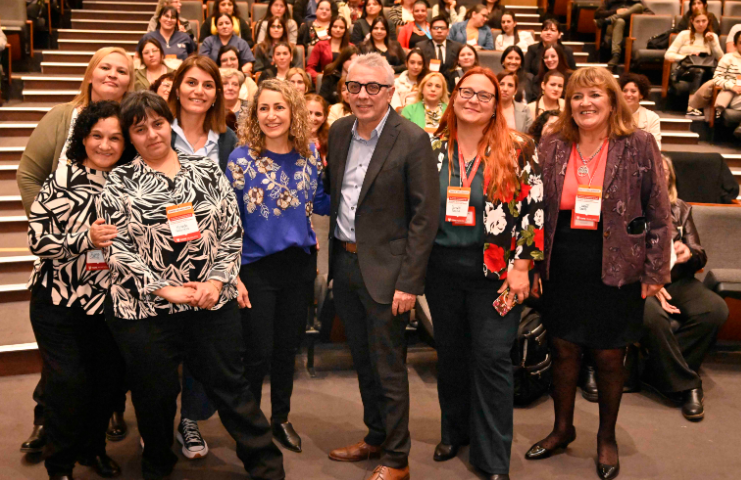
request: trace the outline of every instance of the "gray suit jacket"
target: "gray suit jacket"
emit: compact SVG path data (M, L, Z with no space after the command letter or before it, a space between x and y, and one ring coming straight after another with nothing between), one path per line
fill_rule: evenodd
M424 294L424 281L429 257L437 231L440 200L438 173L428 134L411 122L403 118L391 109L366 173L359 198L355 222L358 259L366 288L375 301L382 304L391 304L395 290L418 295ZM336 227L343 179L352 136L352 130L356 117L352 115L336 121L329 130L329 150L325 172L325 191L331 194L329 257L329 279L333 277L334 232Z
M515 119L516 131L527 134L533 122L532 115L527 105L523 102L514 102L515 115Z

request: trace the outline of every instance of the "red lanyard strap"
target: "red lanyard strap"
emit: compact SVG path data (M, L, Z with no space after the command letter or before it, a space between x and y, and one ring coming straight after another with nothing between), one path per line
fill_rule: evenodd
M461 181L461 186L469 188L474 179L480 164L481 160L480 154L476 156L473 166L469 177L466 173L465 164L460 146L458 144L458 149L459 165Z

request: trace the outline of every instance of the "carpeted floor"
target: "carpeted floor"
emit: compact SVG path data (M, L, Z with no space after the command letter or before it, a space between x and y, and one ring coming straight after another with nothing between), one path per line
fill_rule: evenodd
M699 423L686 422L678 410L651 393L628 394L624 398L618 433L622 466L621 479L714 480L733 480L741 478L741 455L738 450L741 433L741 353L714 353L704 368L707 412L705 420ZM364 480L376 465L372 462L345 464L328 461L327 454L331 449L358 441L365 433L362 417L362 406L348 351L342 347L329 347L317 352L317 378L310 378L303 367L297 372L291 420L303 439L303 454L284 452L288 479L325 479ZM528 408L515 410L515 431L511 471L513 480L538 479L595 479L595 439L598 422L597 405L586 402L578 395L576 413L577 439L565 453L543 461L529 462L522 458L528 447L548 433L553 417L551 400L545 398ZM410 428L413 440L410 462L413 478L426 480L479 479L468 465L466 448L455 460L436 464L431 457L439 438L439 414L435 375L435 352L429 349L413 349L408 357L411 392L411 411ZM43 462L23 455L17 450L32 428L32 394L38 375L0 378L0 479L46 479ZM231 479L246 478L235 453L235 447L216 417L201 423L201 429L210 447L209 457L191 462L181 456L172 480ZM133 410L130 406L125 415L131 424L131 433L123 442L109 444L108 451L124 468L122 479L140 479L138 438ZM90 469L77 466L76 479L98 478Z

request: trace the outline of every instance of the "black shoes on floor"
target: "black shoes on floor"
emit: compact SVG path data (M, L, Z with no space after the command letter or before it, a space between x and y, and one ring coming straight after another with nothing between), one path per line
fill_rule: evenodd
M296 432L290 422L283 423L277 423L272 425L272 430L274 438L287 449L299 453L302 451L302 442L300 437Z
M682 413L685 418L691 421L701 421L704 417L704 404L703 406L704 394L702 388L696 388L683 392L682 398Z
M525 455L525 458L529 460L536 460L548 458L559 449L564 449L576 439L576 433L572 426L572 434L564 441L551 448L546 448L541 445L542 440L531 447Z
M111 478L119 476L121 473L121 468L116 462L105 454L101 454L90 457L84 457L79 459L78 462L80 465L92 467L95 472L100 476L104 478Z
M109 441L120 441L124 439L128 433L128 429L126 421L125 421L123 412L114 412L110 420L109 428L106 433L106 436Z
M24 453L41 453L43 450L47 442L47 437L43 425L34 425L33 431L29 437L21 446L20 450Z

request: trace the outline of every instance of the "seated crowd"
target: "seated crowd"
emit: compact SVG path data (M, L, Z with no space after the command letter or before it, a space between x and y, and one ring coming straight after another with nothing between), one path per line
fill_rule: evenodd
M72 102L54 107L36 126L19 166L18 181L29 222L28 243L37 260L31 280L31 320L45 367L35 393L35 429L21 450L36 453L47 445L46 467L51 480L70 480L77 460L104 477L118 476L122 468L106 454L106 441L126 437L125 396L130 390L142 441L142 472L145 479L167 478L178 459L170 449L176 438L186 458L203 458L210 450L197 425L218 412L251 479L285 479L282 455L273 438L289 451L302 452L302 440L289 420L295 361L314 294L318 241L311 214L331 216L330 257L335 273L334 293L358 372L369 433L360 443L330 452L337 462L381 458L372 480L409 480L408 387L402 353L403 328L387 326L412 308L417 295L426 294L436 328L442 435L433 460L445 462L470 443L470 463L488 479L508 480L513 424L510 350L516 334L523 300L539 297L554 357L554 431L529 449L526 459L543 459L574 441L574 396L583 354L593 359L600 404L597 475L614 479L620 470L615 431L623 385L622 364L626 345L641 342L650 354L645 381L681 401L684 417L699 421L704 413L700 366L729 312L722 299L693 278L707 261L687 204L678 198L671 159L662 157L659 115L640 105L649 96L650 82L643 74L625 73L618 78L602 67L577 68L572 50L561 42L561 24L544 19L539 38L519 29L515 14L494 0L460 8L454 0L401 0L385 15L381 1L296 0L291 12L286 0L269 0L264 17L249 25L234 0L216 0L200 30L180 15L181 0L161 0L133 60L120 47L98 49L86 69L80 93ZM741 118L741 26L724 50L702 0L695 0L686 25L667 50L667 59L679 64L673 80L691 83L690 110ZM619 151L627 151L629 174L644 172L650 196L622 185L595 215L577 215L578 191L586 184L601 188ZM617 41L630 14L646 11L640 2L606 0L597 18ZM603 222L624 222L617 203L639 221L633 231L602 235ZM479 64L483 50L502 51L499 74ZM643 234L653 246L639 245L639 263L624 260L635 239L627 233ZM683 58L700 55L718 60L715 70L684 65ZM374 171L368 165L377 149L399 164ZM457 185L468 191L462 214L450 206ZM270 381L271 419L261 411L264 378ZM349 317L367 318L370 326L353 324ZM603 243L619 255L603 257ZM173 432L179 394L181 415ZM387 131L405 138L395 145ZM504 298L502 313L490 307ZM364 177L380 187L366 189Z

